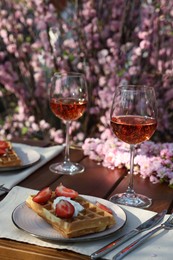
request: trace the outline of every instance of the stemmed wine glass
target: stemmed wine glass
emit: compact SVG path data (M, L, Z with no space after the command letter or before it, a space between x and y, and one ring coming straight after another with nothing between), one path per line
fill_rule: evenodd
M69 133L70 121L76 120L80 118L83 114L86 109L88 100L88 93L87 86L85 78L83 74L70 72L68 73L55 73L53 77L51 82L50 93L50 107L55 116L66 122L66 138L65 157L63 162L53 164L50 166L50 170L56 173L72 175L75 174L84 172L84 168L81 164L71 162L69 156Z
M112 130L116 137L126 143L130 144L130 178L129 185L126 192L118 194L113 195L110 199L112 202L127 205L141 208L145 208L150 206L153 201L149 198L140 194L136 194L133 187L133 177L134 161L135 145L143 142L150 139L154 133L156 129L157 125L157 115L156 100L154 88L145 86L133 85L126 86L121 86L117 87L114 96L111 111L111 122L110 120Z

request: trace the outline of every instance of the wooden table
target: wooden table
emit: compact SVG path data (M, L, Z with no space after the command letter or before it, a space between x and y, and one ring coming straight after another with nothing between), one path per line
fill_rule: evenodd
M83 194L95 196L107 199L113 194L125 191L127 187L128 179L127 174L125 169L117 170L110 170L84 156L82 150L72 149L70 153L72 161L79 162L85 166L85 173L70 176L54 174L49 171L49 165L56 162L63 160L63 153L45 165L19 184L20 186L40 190L46 186L50 186L53 189L62 182L66 186L74 189ZM85 260L91 258L65 250L59 250L46 248L27 244L5 239L0 239L0 259L12 259L12 260L16 259L25 260L34 259L38 260L57 259ZM166 184L151 184L148 179L143 179L139 176L135 176L134 183L135 187L135 191L153 198L153 203L148 209L159 213L162 209L167 209L169 214L173 212L173 190ZM5 196L1 196L1 201Z

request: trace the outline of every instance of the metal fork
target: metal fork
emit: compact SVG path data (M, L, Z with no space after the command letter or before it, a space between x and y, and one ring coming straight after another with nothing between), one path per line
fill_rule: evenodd
M155 233L162 229L169 230L173 229L173 212L168 219L163 223L143 236L130 244L113 257L113 260L119 260L121 259L132 251L137 247L143 243L144 241Z
M9 192L9 189L4 187L4 184L1 184L0 187L0 191L7 192Z

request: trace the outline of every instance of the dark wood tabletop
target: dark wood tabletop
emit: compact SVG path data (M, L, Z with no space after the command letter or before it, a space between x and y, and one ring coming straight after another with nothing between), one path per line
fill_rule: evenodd
M85 170L82 174L78 174L71 176L55 174L49 171L50 164L64 160L63 159L63 153L58 156L36 171L18 185L24 187L40 190L46 186L50 186L53 190L58 184L63 183L64 186L77 190L81 194L91 195L106 199L115 193L123 192L127 189L128 177L126 169L122 169L112 170L105 168L97 162L91 160L83 154L82 149L71 149L70 154L71 160L75 162L79 162L85 166ZM50 259L61 259L82 260L91 259L89 257L65 250L59 250L41 247L24 243L14 241L7 239L0 239L0 259L19 259L26 260L33 259L39 260ZM173 189L169 188L168 185L163 183L153 184L147 179L143 179L139 176L135 176L134 181L134 185L135 191L148 196L152 198L153 202L151 206L147 210L158 212L164 209L167 209L169 214L173 212ZM48 145L45 143L37 143L37 145L43 146ZM0 197L0 201L6 196L4 195Z

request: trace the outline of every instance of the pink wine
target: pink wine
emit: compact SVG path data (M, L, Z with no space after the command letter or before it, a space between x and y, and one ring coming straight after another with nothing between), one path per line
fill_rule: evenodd
M61 98L61 99L52 98L50 101L50 106L53 113L58 117L63 120L69 121L74 120L76 120L81 117L86 109L87 103L86 101L81 101L77 99L66 98L66 99Z
M152 136L156 129L157 125L156 119L148 117L129 115L131 116L124 116L112 117L111 120L111 126L114 133L119 139L127 143L132 144L137 144L150 139L151 135Z

